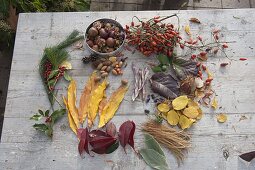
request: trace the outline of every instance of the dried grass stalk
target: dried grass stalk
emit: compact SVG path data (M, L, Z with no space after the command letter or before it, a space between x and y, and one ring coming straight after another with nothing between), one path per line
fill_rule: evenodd
M157 122L153 120L146 121L148 122L143 123L141 127L143 131L148 133L154 137L157 141L172 152L176 158L178 162L179 165L181 161L182 162L183 162L185 154L187 151L187 150L191 145L190 140L189 142L190 137L188 134L183 131L178 131L175 129L165 125L157 123Z

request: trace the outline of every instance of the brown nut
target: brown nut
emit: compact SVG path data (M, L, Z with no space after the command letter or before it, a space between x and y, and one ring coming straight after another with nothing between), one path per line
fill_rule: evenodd
M119 65L117 64L114 66L117 68L119 68Z
M105 67L104 65L101 69L101 71L105 71L107 68L106 64Z
M101 74L105 73L105 71L100 71Z
M115 57L109 57L109 59L112 63L116 62L117 58Z
M114 69L112 71L113 76L114 75L118 75L117 71Z
M95 83L96 82L99 82L101 79L102 78L98 76L94 78Z
M98 63L97 70L100 70L103 66L103 64L101 62L99 65Z
M120 68L116 68L116 71L119 72L122 70Z
M122 85L127 85L128 84L128 80L124 79L121 80Z
M120 70L119 73L121 75L124 73L122 72L124 71Z
M103 62L104 67L105 66L108 66L112 64L113 63L109 60L107 60Z
M110 72L111 68L111 66L108 66L106 70L106 72Z
M108 74L109 73L105 72L101 74L101 77L104 78L108 76Z
M113 63L112 66L114 67L119 63L117 61Z

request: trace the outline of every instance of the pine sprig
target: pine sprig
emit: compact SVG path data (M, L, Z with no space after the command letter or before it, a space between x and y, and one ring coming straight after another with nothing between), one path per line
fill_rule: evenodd
M43 56L39 64L39 73L44 86L46 93L47 91L48 98L50 102L51 106L53 106L56 93L55 94L54 87L56 85L57 81L54 83L53 88L53 89L50 90L50 89L47 78L45 78L45 70L46 70L45 66L47 62L50 62L52 65L52 70L55 70L59 68L63 62L67 60L69 56L68 52L63 48L65 48L69 46L75 42L84 38L83 36L79 36L79 32L76 30L74 30L66 39L57 45L55 46L45 48L44 51Z

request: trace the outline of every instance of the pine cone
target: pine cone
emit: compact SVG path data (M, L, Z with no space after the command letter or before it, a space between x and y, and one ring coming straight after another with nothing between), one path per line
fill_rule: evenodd
M96 55L91 55L90 57L92 62L96 61L98 58L98 56Z
M82 58L83 63L86 64L90 62L91 61L91 57L90 56L86 56Z

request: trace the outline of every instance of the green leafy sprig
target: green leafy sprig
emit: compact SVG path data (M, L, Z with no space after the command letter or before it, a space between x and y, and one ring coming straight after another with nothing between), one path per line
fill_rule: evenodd
M45 134L51 138L53 135L53 126L58 119L63 116L66 112L66 110L64 109L58 109L60 110L55 110L51 115L49 110L46 110L44 113L42 110L38 110L38 113L37 113L30 118L32 120L38 121L42 119L42 118L44 119L44 123L37 123L32 126L37 130L45 133Z

